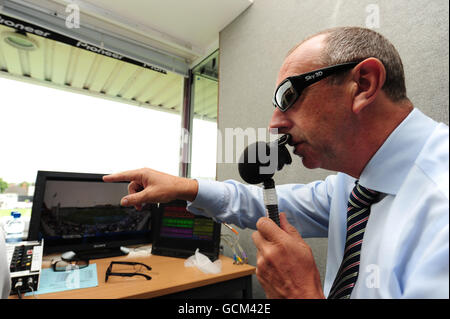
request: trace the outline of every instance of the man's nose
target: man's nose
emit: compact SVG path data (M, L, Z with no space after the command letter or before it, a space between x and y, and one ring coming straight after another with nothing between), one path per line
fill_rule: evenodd
M269 124L269 131L278 130L278 134L281 134L288 133L292 125L291 121L286 117L285 113L282 112L277 108L276 107L272 115L271 120Z

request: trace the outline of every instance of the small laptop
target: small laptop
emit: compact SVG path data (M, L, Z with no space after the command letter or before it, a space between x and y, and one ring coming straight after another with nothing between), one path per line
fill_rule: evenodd
M221 225L210 218L192 214L186 209L187 201L177 200L167 203L160 203L157 212L152 218L153 226L152 254L166 256L181 258L187 258L193 255L198 247L199 252L207 256L213 261L217 259L219 254L220 235Z

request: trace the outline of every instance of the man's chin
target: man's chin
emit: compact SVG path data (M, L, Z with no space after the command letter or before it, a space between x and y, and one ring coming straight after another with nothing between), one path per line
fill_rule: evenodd
M308 157L306 157L300 156L300 157L302 161L303 166L309 169L313 169L320 168L320 163L317 161L312 160Z

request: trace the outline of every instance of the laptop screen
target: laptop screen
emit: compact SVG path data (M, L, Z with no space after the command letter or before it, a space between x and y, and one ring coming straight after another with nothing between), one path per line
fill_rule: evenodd
M186 207L187 203L184 201L175 201L168 203L159 205L159 210L155 217L153 244L152 245L152 254L186 258L194 254L198 247L199 251L214 260L218 258L220 238L220 224L207 217L195 215L187 211Z

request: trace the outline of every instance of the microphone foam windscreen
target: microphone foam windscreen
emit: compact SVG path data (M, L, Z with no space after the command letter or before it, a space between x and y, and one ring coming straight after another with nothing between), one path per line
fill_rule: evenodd
M278 164L273 162L274 158L270 155L273 150L269 147L268 143L262 142L257 142L248 146L241 155L238 166L239 173L242 179L246 182L250 184L257 184L261 183L265 180L272 178L277 168ZM277 162L278 158L275 158L276 163Z

